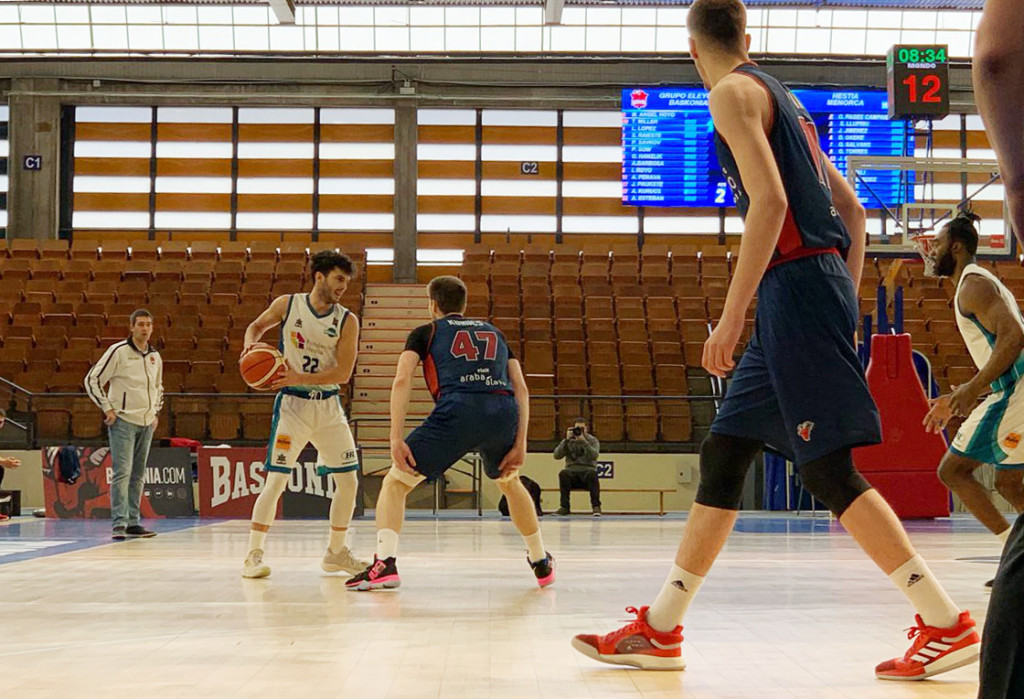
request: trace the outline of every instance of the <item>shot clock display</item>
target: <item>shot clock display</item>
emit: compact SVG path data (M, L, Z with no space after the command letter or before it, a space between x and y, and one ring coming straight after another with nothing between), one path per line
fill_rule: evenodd
M889 100L889 117L893 119L916 118L940 118L946 116L950 111L947 49L946 45L895 45L890 48L887 57L887 80Z

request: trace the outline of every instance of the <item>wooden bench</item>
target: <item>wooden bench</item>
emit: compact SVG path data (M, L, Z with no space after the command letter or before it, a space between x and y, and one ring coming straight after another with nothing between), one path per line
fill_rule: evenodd
M664 499L666 493L675 493L676 489L660 488L606 488L602 486L601 493L658 493L659 506L657 513L662 516L665 514ZM654 514L654 512L634 511L624 511L602 510L606 514ZM551 492L560 493L560 488L542 488L542 493ZM584 492L588 492L584 489L573 489Z

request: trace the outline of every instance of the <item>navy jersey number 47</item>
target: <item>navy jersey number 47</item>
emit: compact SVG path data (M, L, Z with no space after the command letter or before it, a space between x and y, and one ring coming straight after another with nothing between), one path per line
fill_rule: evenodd
M505 393L511 391L508 376L508 360L514 358L501 331L486 321L465 318L459 315L449 315L416 329L409 336L405 349L416 352L423 362L425 380L434 399L454 393Z

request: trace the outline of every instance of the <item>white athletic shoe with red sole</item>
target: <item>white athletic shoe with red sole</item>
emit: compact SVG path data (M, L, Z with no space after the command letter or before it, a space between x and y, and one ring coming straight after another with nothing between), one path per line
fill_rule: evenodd
M630 666L648 670L683 670L686 666L681 654L682 625L669 632L661 632L654 629L647 623L648 606L638 609L629 606L625 611L637 615L636 619L620 629L603 636L585 634L577 635L572 642L573 648L592 659L609 664Z
M896 658L883 662L876 667L876 678L887 680L910 681L920 680L976 662L980 653L980 638L969 612L965 610L959 616L957 624L949 628L927 627L919 615L915 616L917 625L908 629L908 638L913 639L913 644L902 658Z

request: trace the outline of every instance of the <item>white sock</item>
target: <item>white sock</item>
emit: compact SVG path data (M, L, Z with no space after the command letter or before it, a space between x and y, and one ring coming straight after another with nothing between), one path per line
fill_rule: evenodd
M337 531L333 526L329 531L328 548L331 552L336 553L340 552L343 548L347 546L347 540L348 530Z
M1008 526L1004 531L996 535L1000 542L1004 547L1009 537L1012 530L1012 526Z
M377 532L377 543L376 552L377 558L381 560L397 556L399 534L393 530L387 529L382 529Z
M350 528L345 531L344 545L351 550L353 547L353 543L354 535L353 530Z
M538 529L536 532L528 536L524 535L523 538L528 550L528 557L531 563L542 560L547 557L540 530Z
M680 625L687 610L702 584L705 578L687 571L674 564L671 571L655 600L648 610L647 619L649 625L656 630L666 632L671 631Z
M949 628L957 623L960 611L931 572L927 564L920 555L916 555L889 575L890 580L905 594L926 625L941 628Z
M268 532L264 531L259 531L254 529L250 529L249 538L249 544L248 548L249 552L259 549L263 551Z

